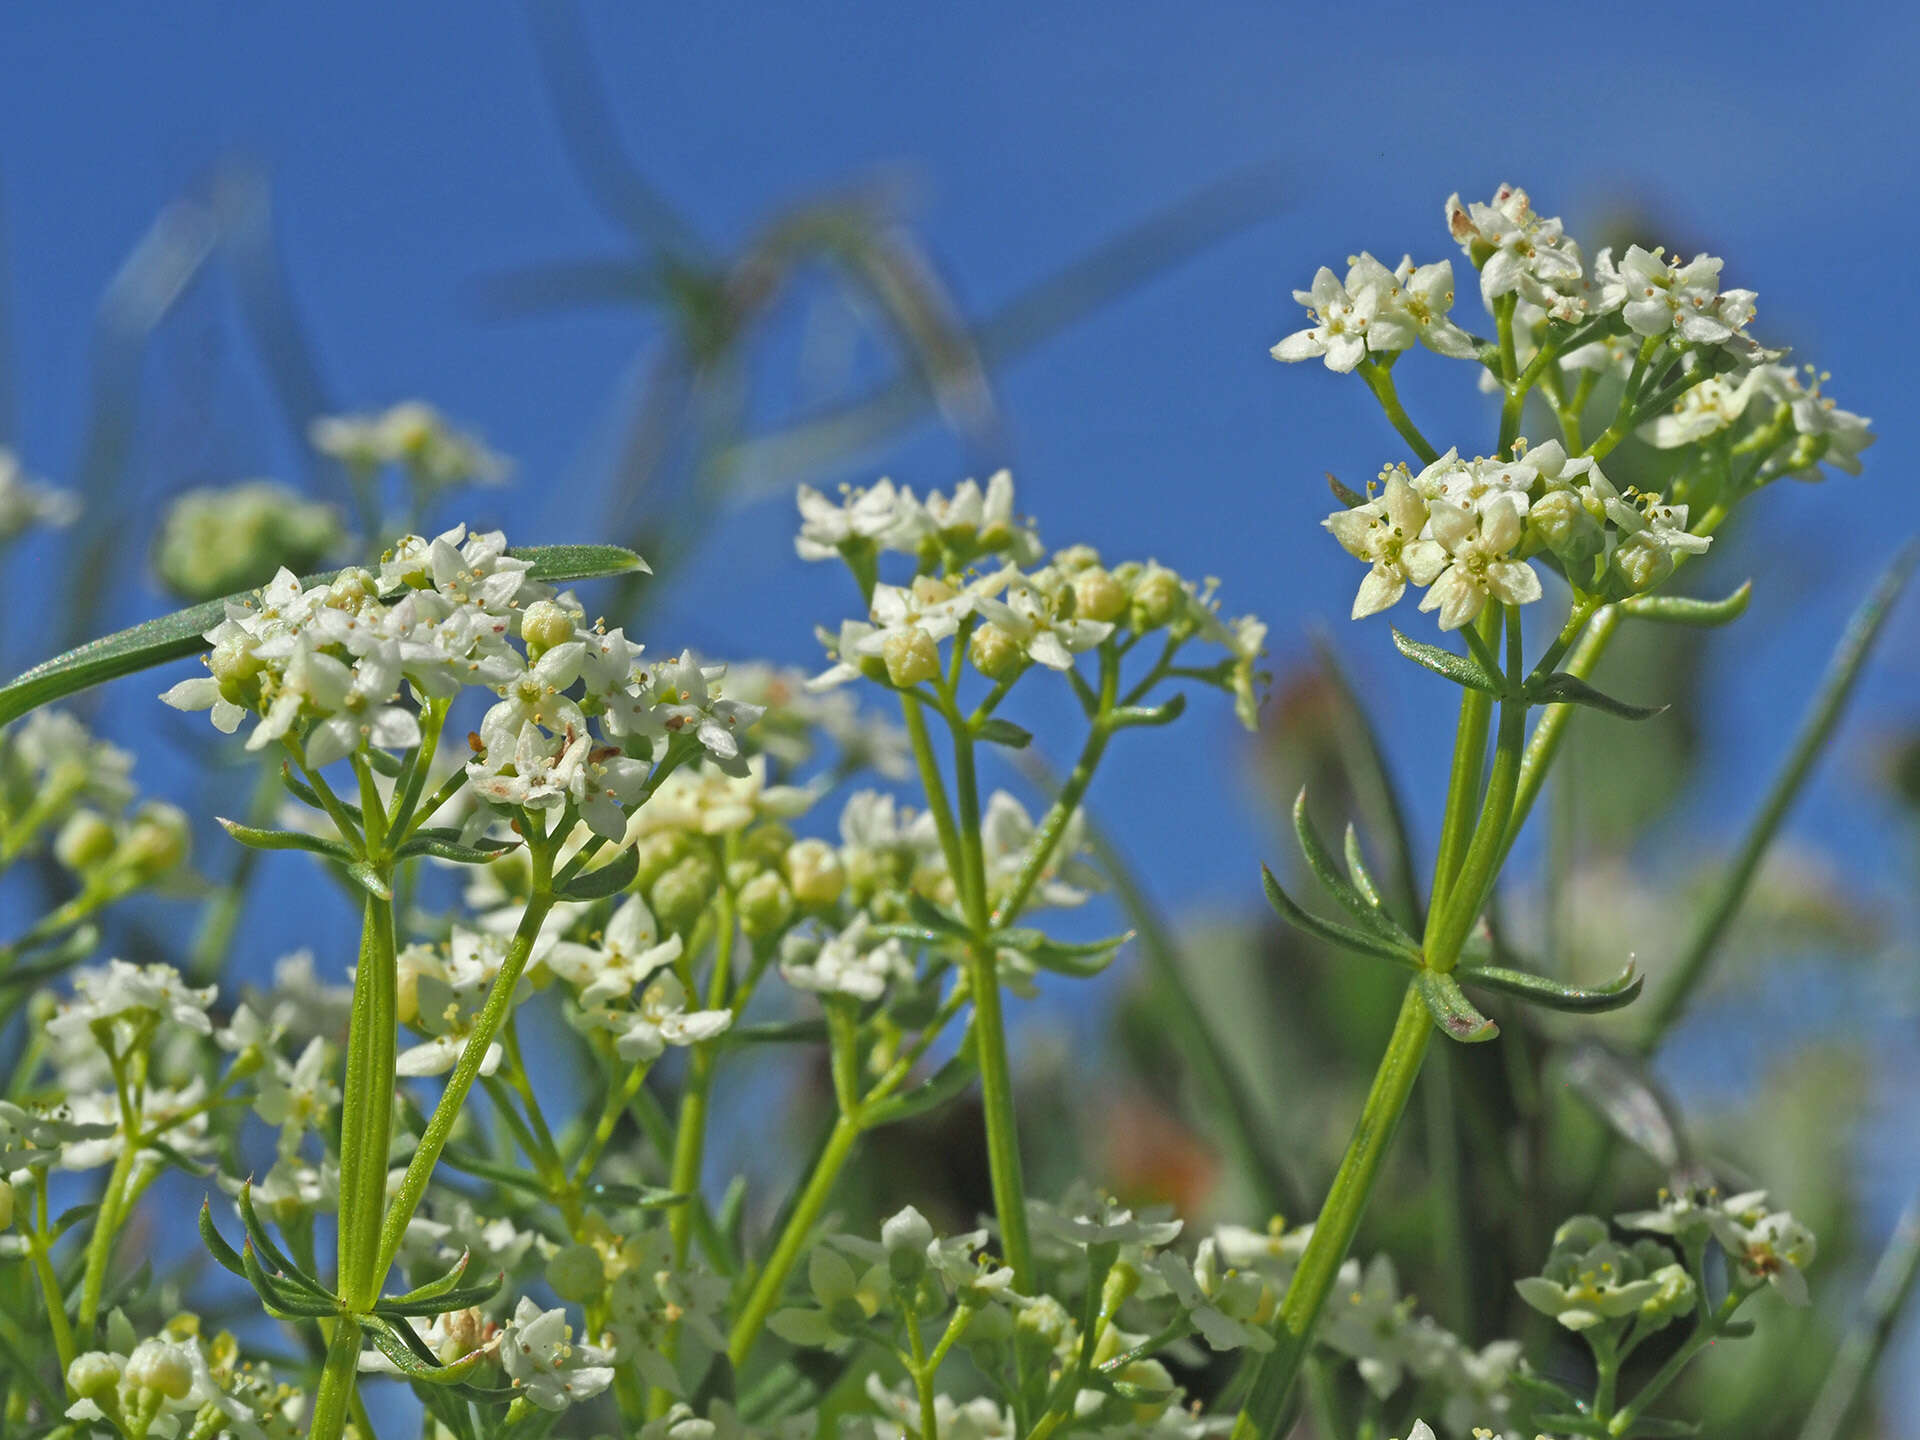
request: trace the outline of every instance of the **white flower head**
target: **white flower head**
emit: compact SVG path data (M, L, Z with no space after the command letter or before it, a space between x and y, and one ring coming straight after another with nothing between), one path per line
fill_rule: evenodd
M543 1310L530 1298L522 1296L499 1341L499 1354L511 1384L530 1404L553 1413L601 1394L614 1381L613 1352L584 1342L575 1342L564 1309Z

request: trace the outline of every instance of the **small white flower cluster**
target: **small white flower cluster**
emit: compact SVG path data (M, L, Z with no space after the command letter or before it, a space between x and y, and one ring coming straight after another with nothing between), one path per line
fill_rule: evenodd
M316 450L357 471L367 474L389 465L403 465L424 484L435 487L466 483L502 483L510 475L511 465L474 436L453 428L437 410L422 401L405 401L378 413L323 417L311 424L308 437Z
M532 1405L549 1412L560 1411L600 1394L614 1381L613 1352L603 1347L576 1341L563 1309L544 1309L523 1295L499 1339L499 1354L511 1386Z
M11 541L36 525L66 527L79 517L81 503L69 492L42 485L28 477L12 449L0 446L0 546Z
M1660 496L1618 491L1590 457L1569 458L1559 440L1528 449L1521 439L1512 459L1463 459L1452 449L1414 476L1403 464L1382 470L1382 487L1373 498L1329 515L1323 523L1349 553L1370 565L1351 609L1356 620L1396 604L1409 584L1428 588L1419 609L1438 612L1441 630L1454 630L1474 620L1488 602L1518 606L1541 598L1541 583L1526 558L1547 550L1558 560L1577 589L1615 597L1643 592L1670 576L1679 556L1705 552L1710 538L1688 533L1688 507L1664 504Z
M785 774L796 770L814 756L821 736L835 747L835 770L846 774L869 769L890 780L904 780L911 772L910 749L904 729L878 713L862 708L851 693L839 690L819 691L810 688L806 671L756 662L732 664L727 675L731 698L762 706L766 712L752 733L756 745Z
M659 928L643 897L634 894L623 901L601 932L589 942L560 941L546 955L546 968L574 989L580 1025L613 1033L617 1055L629 1063L651 1062L669 1046L684 1047L714 1038L730 1027L731 1010L689 1010L687 988L673 967L682 954L683 942L678 932L661 938Z
M1416 266L1409 255L1392 271L1366 251L1351 259L1344 284L1329 267L1320 267L1309 289L1294 292L1295 300L1307 309L1313 324L1280 340L1270 351L1275 359L1290 362L1323 357L1329 370L1351 372L1367 356L1397 353L1420 343L1447 357L1470 359L1478 354L1475 340L1448 317L1455 297L1451 261Z
M922 501L908 488L883 479L871 488L844 488L839 505L807 485L797 489L802 527L795 547L802 560L839 558L850 549L905 554L946 569L957 569L986 554L1004 554L1016 565L1032 564L1042 553L1037 531L1014 511L1014 486L1008 470L994 473L984 490L972 478L962 482L950 497L933 491Z
M1667 1235L1684 1244L1699 1244L1707 1234L1718 1242L1742 1284L1749 1287L1768 1285L1794 1306L1808 1304L1808 1290L1802 1270L1814 1260L1818 1247L1813 1233L1789 1212L1771 1209L1766 1191L1751 1191L1724 1197L1713 1191L1701 1193L1662 1191L1658 1209L1618 1216L1618 1223L1627 1228Z
M1851 475L1861 473L1860 453L1874 441L1870 419L1839 407L1821 389L1828 376L1805 366L1805 378L1790 365L1762 364L1741 375L1716 376L1703 381L1676 399L1668 413L1653 417L1636 430L1640 438L1662 450L1698 443L1747 423L1737 445L1766 426L1780 436L1760 468L1762 479L1783 475L1806 481L1819 481L1823 462Z
M221 1434L260 1435L291 1432L288 1402L292 1394L254 1374L216 1373L197 1334L186 1333L128 1342L128 1352L90 1350L75 1357L66 1372L67 1392L76 1397L63 1413L69 1420L110 1423L119 1432L172 1440L176 1437ZM248 1405L235 1391L256 1403Z
M178 683L161 698L178 709L211 709L215 725L230 734L250 711L262 717L246 742L251 750L281 739L300 740L307 764L321 767L369 745L392 752L420 743L417 710L400 700L403 681L415 699L446 699L470 684L492 689L500 698L480 723L481 754L467 766L473 793L496 806L551 810L571 804L597 834L618 839L664 745L682 731L697 738L712 762L736 774L745 770L739 735L757 719L760 708L720 697L717 686L725 668L701 665L690 653L643 668L640 647L618 631L588 625L578 601L528 577L529 562L510 556L500 531L471 535L459 526L431 540L408 536L374 572L351 568L329 582L306 587L285 570L253 601L229 604L227 618L205 637L212 643L208 677Z
M315 569L341 548L346 532L340 515L331 505L305 498L298 490L269 480L254 480L232 485L199 487L181 493L170 505L154 547L154 568L165 588L187 601L204 601L258 585L284 567L300 573Z

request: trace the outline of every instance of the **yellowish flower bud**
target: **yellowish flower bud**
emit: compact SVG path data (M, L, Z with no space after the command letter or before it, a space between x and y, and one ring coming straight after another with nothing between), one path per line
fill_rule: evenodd
M845 887L846 876L837 851L821 839L806 839L796 843L787 852L784 862L785 871L794 896L802 904L814 905L829 904L838 899Z
M1074 575L1071 586L1075 604L1075 612L1079 618L1099 622L1117 621L1128 610L1129 598L1126 589L1106 571L1096 565L1082 570Z
M104 817L89 809L80 809L70 816L57 835L53 848L54 856L63 867L77 873L91 869L111 855L117 844L115 829Z
M540 600L527 606L521 617L521 633L531 656L572 640L574 634L574 618L563 607L550 601Z
M969 641L969 657L977 671L991 679L1003 679L1016 672L1026 661L1024 650L1014 638L997 625L987 622L974 631Z
M937 646L931 635L920 626L913 626L904 631L890 635L884 643L882 655L889 680L895 686L904 688L935 678L940 672L940 660Z

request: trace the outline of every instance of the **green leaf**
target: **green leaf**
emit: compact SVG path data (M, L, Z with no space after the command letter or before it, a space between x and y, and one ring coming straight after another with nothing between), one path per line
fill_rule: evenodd
M1364 817L1376 842L1386 847L1393 864L1390 891L1375 885L1376 899L1410 934L1420 932L1424 910L1415 852L1404 804L1373 719L1324 631L1316 631L1312 638L1317 660L1347 715L1337 737ZM1356 849L1349 845L1350 870L1358 887L1361 875L1352 865ZM1397 903L1390 906L1383 902L1390 893Z
M828 1035L823 1021L815 1019L783 1022L762 1022L745 1025L731 1025L717 1040L722 1047L742 1045L767 1044L824 1044Z
M199 1216L199 1231L204 1243L215 1262L234 1275L245 1278L246 1273L241 1257L220 1234L211 1215L209 1202L204 1199Z
M995 943L1016 950L1043 969L1080 978L1088 978L1100 973L1109 966L1120 948L1135 936L1133 931L1091 942L1059 942L1038 932L1026 930L1004 930L994 935Z
M1327 471L1326 478L1330 489L1337 500L1346 508L1351 509L1367 503L1365 496L1342 483L1332 472Z
M560 893L562 899L573 901L595 900L618 894L629 886L637 875L638 865L638 851L630 847L606 865L571 878Z
M1344 842L1344 852L1349 875L1355 889L1369 906L1379 909L1383 903L1379 889L1367 866L1356 826L1350 821L1345 829Z
M471 1260L471 1250L463 1249L462 1253L450 1268L440 1276L419 1286L398 1295L383 1298L382 1303L395 1304L404 1304L431 1299L455 1289L465 1274Z
M917 892L909 892L907 899L908 912L915 924L941 937L965 939L970 935L965 923Z
M281 1276L318 1295L326 1296L328 1292L318 1279L308 1273L280 1249L259 1217L251 1197L251 1180L242 1186L238 1198L238 1208L249 1242L258 1248L274 1266Z
M910 1091L867 1108L862 1114L863 1126L877 1127L913 1118L940 1107L963 1092L979 1072L970 1046L963 1046L962 1050L925 1081Z
M1024 749L1032 742L1032 733L1019 726L1000 717L987 717L974 730L974 735L979 740L1016 749Z
M1568 986L1530 972L1492 966L1472 967L1462 966L1455 972L1461 983L1492 988L1546 1008L1575 1013L1598 1013L1621 1008L1633 1002L1641 994L1643 979L1630 961L1618 978L1601 986L1586 988Z
M259 591L245 591L158 617L82 645L26 670L0 691L0 724L7 723L45 704L123 676L198 653L208 647L203 635L224 621L228 603L249 604ZM509 555L532 561L531 578L558 584L649 569L638 555L621 547L601 545L557 545L511 548ZM325 584L342 572L330 571L302 578L302 585Z
M255 827L223 817L215 816L216 820L232 838L251 848L268 851L298 850L319 854L349 866L359 858L341 842L299 832Z
M376 867L365 861L357 861L346 865L346 872L353 881L377 899L388 902L393 898L389 883Z
M483 839L475 845L464 845L457 840L457 831L437 829L417 832L393 853L401 859L425 856L461 864L486 864L498 859L518 848L521 842Z
M261 1299L266 1309L272 1314L310 1318L321 1318L341 1314L338 1301L309 1293L290 1293L282 1288L276 1277L269 1275L260 1262L250 1239L242 1247L241 1258L244 1275Z
M437 1296L419 1300L382 1300L375 1305L374 1312L393 1319L412 1316L427 1317L473 1307L491 1300L498 1291L504 1279L502 1274L490 1283L449 1290Z
M1751 598L1752 584L1750 579L1729 595L1717 601L1678 596L1646 595L1632 597L1619 603L1622 612L1633 617L1657 622L1698 627L1715 627L1729 623L1744 614Z
M1422 961L1418 952L1374 935L1321 919L1305 911L1283 889L1269 868L1262 864L1262 880L1269 902L1279 916L1295 928L1337 947L1411 969L1420 969Z
M1532 704L1577 704L1600 710L1617 717L1636 721L1648 719L1663 713L1669 707L1664 705L1651 707L1635 705L1606 695L1579 678L1565 672L1553 672L1528 682L1524 697Z
M1461 686L1497 695L1502 694L1506 688L1504 679L1491 673L1475 660L1437 646L1413 640L1395 627L1390 627L1393 643L1403 656Z
M1308 808L1306 790L1303 786L1296 796L1292 813L1294 826L1303 857L1318 880L1331 897L1368 930L1391 943L1417 952L1417 943L1407 935L1379 908L1376 901L1371 903L1340 871L1338 864L1313 826Z
M1106 712L1105 723L1109 730L1139 726L1162 726L1171 723L1183 714L1186 704L1185 693L1177 693L1159 705L1151 707L1125 706Z
M1499 1034L1499 1027L1474 1007L1452 975L1422 968L1417 979L1421 993L1437 1025L1451 1038L1462 1043L1477 1043L1491 1040Z
M1689 1167L1690 1159L1683 1116L1677 1104L1663 1090L1647 1062L1588 1041L1567 1052L1558 1065L1563 1084L1592 1107L1615 1132L1651 1158L1662 1173L1673 1175Z

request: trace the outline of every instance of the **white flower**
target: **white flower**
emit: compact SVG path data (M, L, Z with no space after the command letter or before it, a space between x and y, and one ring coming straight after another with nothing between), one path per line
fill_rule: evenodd
M291 1063L277 1055L271 1056L269 1067L257 1077L254 1110L266 1123L280 1127L279 1152L283 1158L294 1155L308 1131L319 1129L341 1094L332 1081L330 1048L325 1041L317 1037L309 1041L297 1059Z
M502 968L511 940L506 936L455 925L447 949L424 945L407 946L398 957L398 1015L401 1022L415 1024L430 1035L428 1040L403 1051L396 1058L396 1073L405 1076L432 1076L452 1070L465 1049L473 1024ZM526 974L542 964L552 942L538 941L516 984L516 996L530 985ZM479 1074L494 1074L504 1054L501 1045L495 1040L482 1058Z
M627 830L629 840L661 831L677 831L690 834L719 835L742 831L759 818L792 819L805 812L815 795L809 788L767 784L767 760L763 754L748 759L746 774L736 777L706 766L683 767L669 775L643 807L635 811Z
M542 1310L532 1299L522 1296L500 1339L499 1352L509 1379L520 1395L538 1408L556 1412L602 1393L614 1380L611 1352L583 1342L575 1343L563 1309Z
M1377 1397L1385 1398L1400 1386L1409 1358L1405 1341L1413 1302L1400 1299L1394 1266L1388 1256L1376 1255L1363 1270L1359 1261L1351 1258L1342 1265L1323 1312L1319 1337L1323 1343L1354 1360L1363 1380Z
M842 487L842 502L836 505L810 486L798 486L797 501L803 524L794 544L801 559L810 561L837 558L843 545L861 541L876 542L897 529L901 521L903 500L911 504L911 491L897 491L890 480L883 478L870 489Z
M93 1033L94 1027L104 1022L113 1022L116 1046L125 1046L146 1023L166 1020L202 1036L211 1036L213 1028L207 1012L217 993L217 987L188 988L177 970L163 964L134 965L114 958L103 967L85 968L74 976L74 995L45 1026L47 1034L57 1041L74 1043Z
M80 501L70 493L38 484L28 477L11 449L0 446L0 544L10 541L32 526L40 524L62 527L72 524L80 514Z
M1534 212L1526 191L1503 182L1488 204L1474 203L1463 205L1457 192L1449 198L1444 209L1451 235L1480 268L1480 289L1489 310L1498 297L1517 292L1524 299L1542 307L1554 304L1558 287L1579 281L1581 273L1580 258L1564 235L1563 223L1556 217L1543 217Z
M1448 553L1449 565L1433 582L1419 608L1424 612L1438 610L1441 630L1455 630L1476 619L1487 600L1516 605L1538 600L1542 593L1538 576L1526 562L1509 558L1524 536L1524 503L1511 494L1497 494L1476 513L1445 500L1435 500L1430 509L1431 532Z
M1342 373L1352 371L1368 353L1368 326L1387 301L1392 285L1391 273L1374 261L1378 276L1356 264L1349 274L1349 284L1344 286L1329 267L1320 266L1308 290L1294 292L1294 299L1308 310L1313 325L1289 335L1272 347L1270 352L1277 361L1294 362L1323 356L1328 369ZM1357 291L1348 287L1359 281Z
M1684 263L1666 257L1663 246L1650 251L1634 244L1619 261L1618 276L1625 293L1622 314L1631 331L1644 337L1674 333L1686 343L1722 345L1734 340L1754 314L1755 291L1719 289L1719 275L1725 261L1703 253Z
M677 933L660 939L658 926L644 899L636 894L623 901L594 945L565 940L554 944L544 960L550 971L576 989L581 1006L590 1009L616 998L625 998L661 968L672 964L681 955L682 939Z
M715 1038L729 1028L733 1017L730 1009L688 1011L688 993L677 975L670 971L660 975L643 992L637 1009L626 1013L605 1007L589 1013L590 1020L616 1033L615 1048L621 1059L631 1063L652 1061L668 1046L686 1047Z
M1120 1205L1109 1195L1084 1193L1066 1196L1058 1207L1035 1200L1028 1200L1029 1215L1035 1230L1073 1248L1108 1243L1161 1248L1177 1238L1184 1223L1171 1215L1170 1207L1152 1207L1136 1212Z
M511 470L509 464L474 437L453 428L433 407L416 400L401 402L380 413L321 417L312 422L307 436L316 450L353 468L368 470L391 464L408 464L426 482L440 486L468 482L501 483Z
M1473 359L1478 354L1472 337L1448 317L1455 297L1452 266L1449 260L1418 266L1406 255L1391 274L1391 288L1365 333L1369 352L1382 353L1407 349L1417 342L1448 358Z
M1711 376L1684 392L1673 404L1669 411L1638 426L1635 433L1639 438L1659 449L1670 449L1692 444L1730 427L1741 418L1764 384L1770 367L1758 367L1742 377Z
M1805 481L1820 479L1820 463L1830 464L1847 474L1860 474L1862 465L1858 455L1875 440L1868 418L1840 408L1821 392L1826 376L1806 367L1807 383L1788 366L1766 366L1756 370L1761 388L1776 403L1789 406L1797 441L1771 456L1762 467L1763 476L1770 478L1783 474Z
M795 932L783 939L780 963L781 974L792 986L824 994L847 995L866 1002L882 997L890 980L911 977L911 967L906 951L897 939L872 940L872 920L864 911L841 931L820 941Z
M990 897L997 898L1009 892L1027 862L1039 831L1029 814L1014 796L998 789L990 796L981 825L985 871ZM1076 810L1061 830L1051 854L1031 892L1027 906L1075 907L1083 903L1092 891L1104 888L1100 873L1084 857L1086 848L1085 825L1081 812Z
M1350 617L1357 620L1389 608L1401 598L1408 583L1423 587L1432 583L1448 562L1444 549L1425 534L1429 507L1401 469L1390 474L1381 497L1329 515L1322 523L1350 554L1371 566L1354 599Z
M998 578L1009 586L1005 602L982 592L974 603L983 618L1014 641L1033 661L1062 672L1073 667L1073 657L1105 641L1115 629L1112 622L1056 617L1050 600L1017 571L1009 569Z

